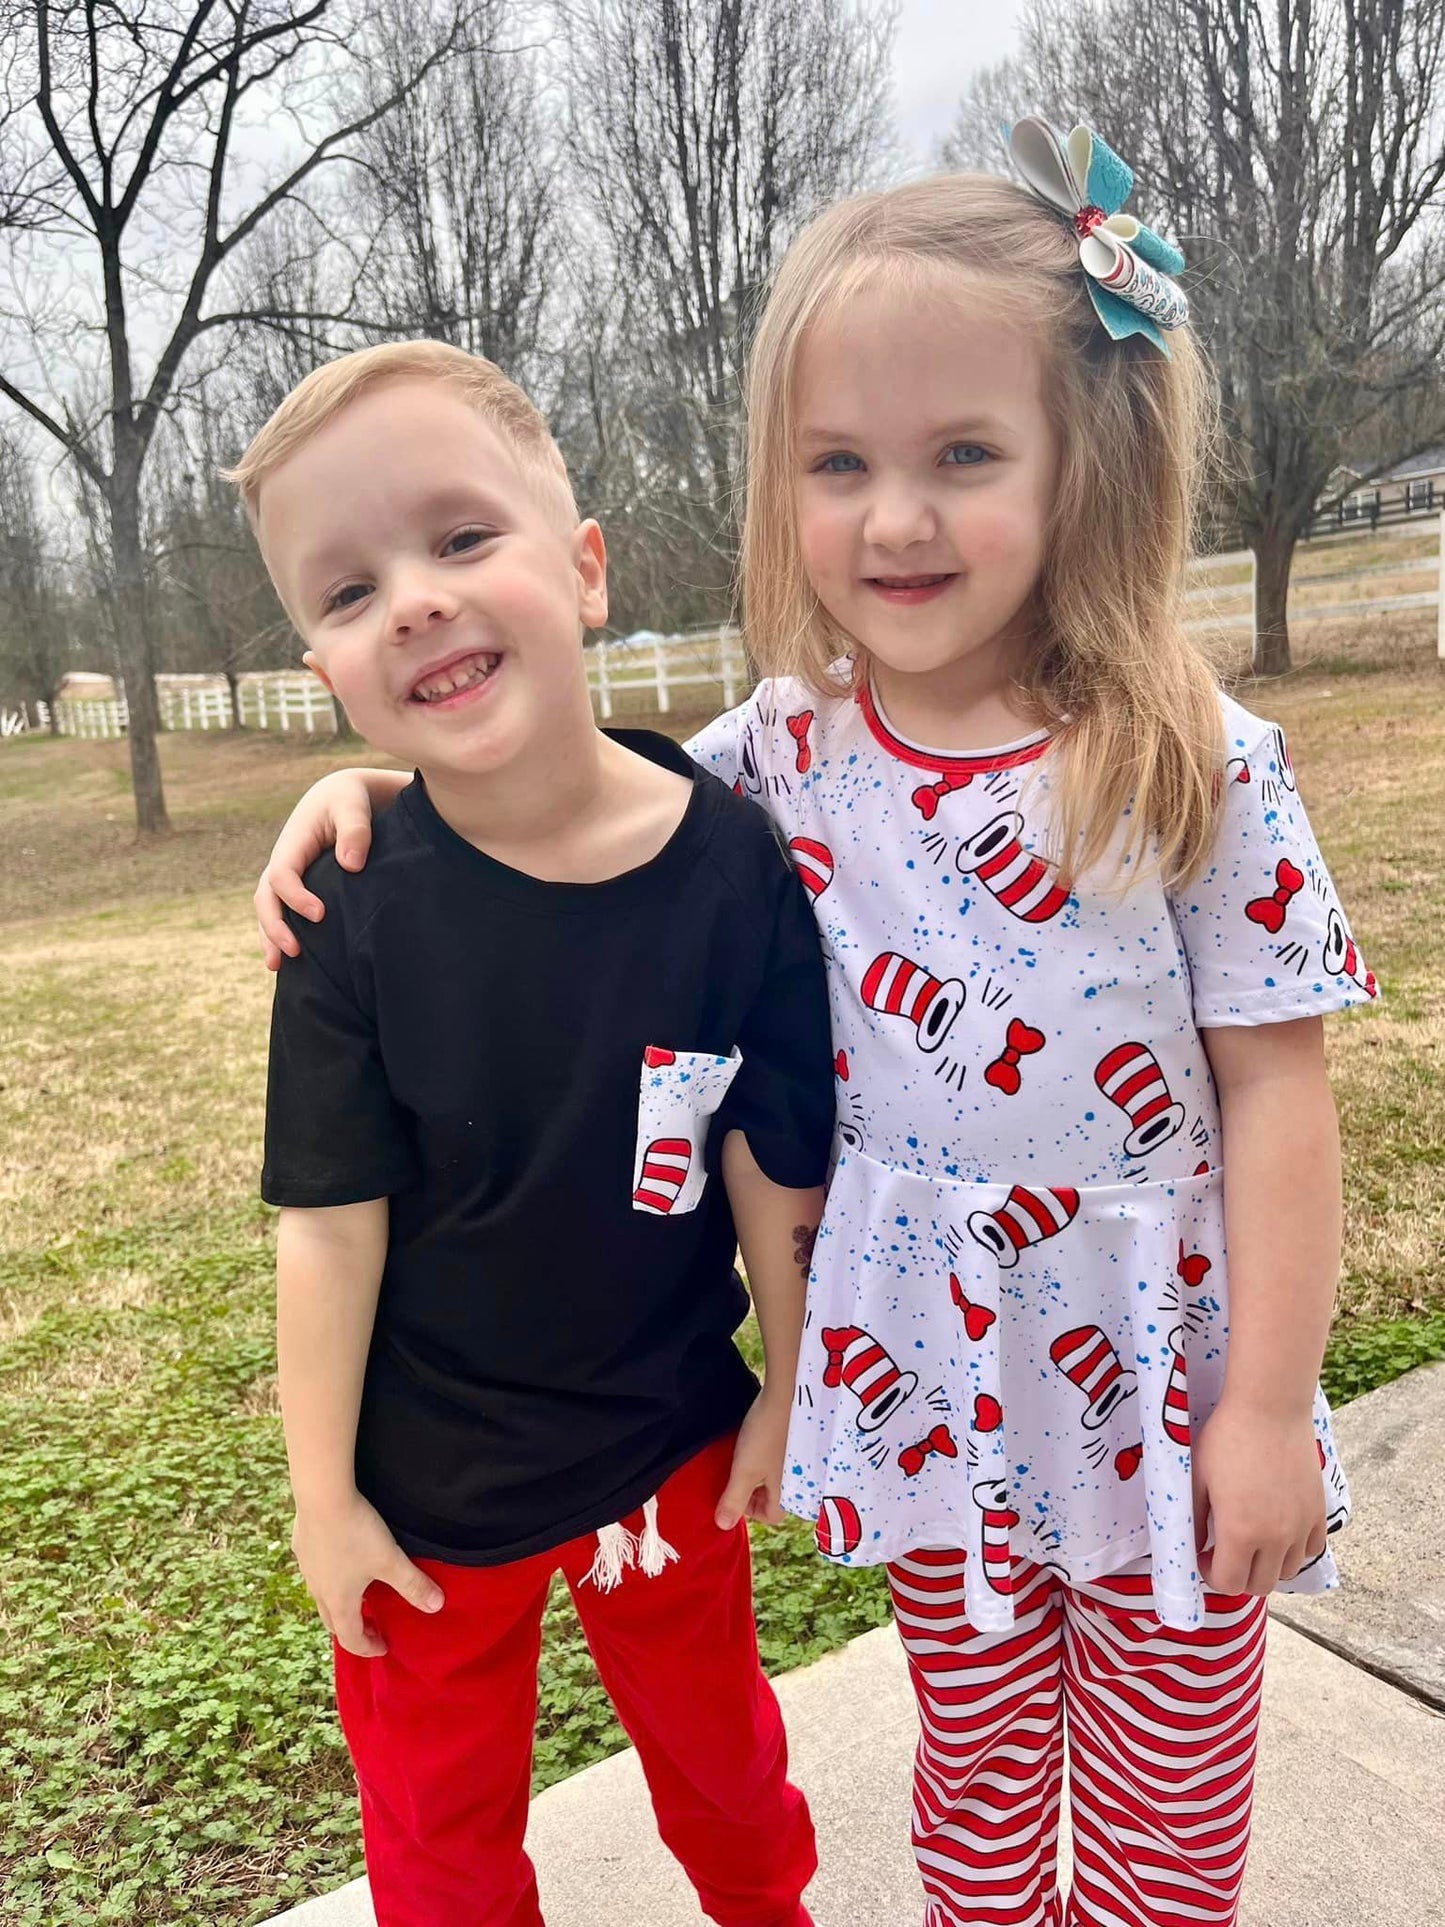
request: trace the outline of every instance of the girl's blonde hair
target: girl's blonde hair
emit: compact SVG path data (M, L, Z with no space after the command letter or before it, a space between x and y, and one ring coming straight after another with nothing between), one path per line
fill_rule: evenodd
M1036 590L1038 635L1020 695L1032 714L1058 734L1048 759L1057 798L1058 855L1072 875L1103 859L1123 819L1131 879L1157 839L1156 869L1167 883L1188 880L1204 867L1214 838L1224 733L1215 677L1181 630L1182 586L1204 457L1210 445L1215 399L1204 359L1188 327L1171 331L1169 360L1145 340L1111 341L1092 310L1070 227L1021 187L994 176L951 173L845 201L820 216L798 237L781 264L759 325L748 374L749 480L742 544L742 589L749 647L763 673L798 676L825 697L857 688L869 673L865 654L826 614L804 572L797 531L794 396L799 347L814 320L840 312L859 289L882 278L912 292L947 275L965 298L1001 309L1037 331L1045 363L1046 400L1059 440L1060 464L1043 569ZM851 655L851 679L841 682L829 665Z

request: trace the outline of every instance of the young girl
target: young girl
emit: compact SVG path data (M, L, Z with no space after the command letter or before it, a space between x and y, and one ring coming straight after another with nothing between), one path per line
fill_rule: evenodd
M744 576L749 644L768 679L689 747L774 815L813 897L830 964L839 1098L838 1158L816 1253L783 1496L838 1564L886 1563L921 1713L913 1828L930 1926L1224 1927L1235 1920L1245 1860L1268 1593L1333 1586L1326 1536L1349 1512L1318 1376L1338 1266L1340 1190L1336 1123L1323 1065L1320 1015L1375 996L1303 812L1280 731L1222 696L1180 629L1180 607L1208 385L1182 316L1166 243L1102 214L1128 170L1078 131L1066 148L1036 122L1022 161L1064 154L1065 194L974 176L937 177L835 206L802 234L779 271L753 351ZM257 896L273 965L290 943L275 897L315 915L298 872L333 833L353 866L365 860L367 810L405 779L344 772L311 792L284 832ZM1076 1879L1064 1912L1054 1865L1067 1722ZM1139 309L1093 283L1120 262Z

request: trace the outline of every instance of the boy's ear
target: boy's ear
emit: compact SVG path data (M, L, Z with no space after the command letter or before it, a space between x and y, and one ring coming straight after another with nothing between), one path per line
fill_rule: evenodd
M608 617L607 564L605 542L601 529L595 520L588 519L579 524L573 538L574 565L579 579L579 618L584 628L594 629L604 627Z
M335 696L334 685L322 666L314 651L306 650L303 654L303 664L317 677L330 695Z

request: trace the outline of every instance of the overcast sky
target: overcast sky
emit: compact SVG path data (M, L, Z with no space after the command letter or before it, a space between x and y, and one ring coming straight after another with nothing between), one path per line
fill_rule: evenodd
M896 101L901 133L920 163L927 161L952 122L954 110L970 75L978 68L991 65L1011 51L1022 0L901 0L894 64Z

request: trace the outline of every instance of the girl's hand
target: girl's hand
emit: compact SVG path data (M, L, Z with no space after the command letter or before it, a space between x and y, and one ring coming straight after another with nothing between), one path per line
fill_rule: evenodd
M291 1548L326 1629L345 1650L360 1657L383 1657L387 1644L362 1616L361 1601L368 1585L378 1580L390 1586L419 1611L437 1611L445 1597L432 1579L407 1558L374 1508L357 1492L335 1509L297 1510Z
M779 1496L790 1413L791 1385L786 1396L761 1391L744 1420L737 1439L728 1483L716 1509L715 1522L721 1530L730 1530L743 1518L776 1525L784 1518Z
M1225 1397L1200 1431L1193 1448L1194 1500L1200 1571L1207 1587L1220 1594L1266 1596L1278 1582L1292 1578L1324 1551L1327 1541L1325 1500L1311 1413L1282 1414L1231 1401ZM1203 1549L1212 1524L1213 1547Z
M323 902L304 887L303 873L312 861L335 843L338 861L347 869L360 870L365 864L371 839L372 799L367 778L390 773L347 770L334 772L310 786L290 814L278 838L254 894L253 903L262 934L265 968L277 971L282 955L299 956L299 943L282 915L283 904L315 923L325 915ZM397 788L409 780L402 775Z

